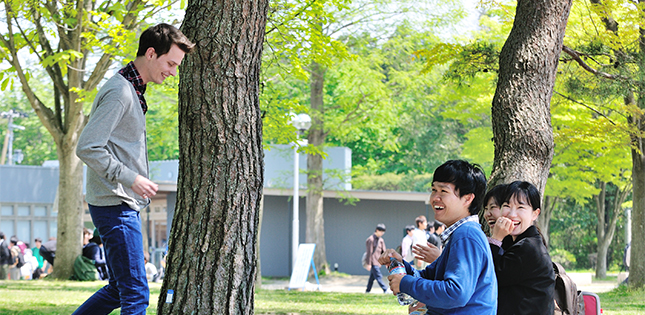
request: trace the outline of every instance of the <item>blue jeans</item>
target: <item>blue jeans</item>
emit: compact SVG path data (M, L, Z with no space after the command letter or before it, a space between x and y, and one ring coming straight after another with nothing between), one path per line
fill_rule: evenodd
M149 289L146 277L142 236L141 229L141 220L138 212L124 204L120 205L100 207L89 205L90 213L94 224L98 229L105 249L110 278L108 284L100 289L73 313L74 315L87 314L108 314L113 310L120 307L122 315L131 314L146 314L149 298Z
M384 292L386 292L388 288L384 283L382 279L381 268L381 266L372 265L370 272L370 276L368 282L366 292L370 292L372 288L375 279Z

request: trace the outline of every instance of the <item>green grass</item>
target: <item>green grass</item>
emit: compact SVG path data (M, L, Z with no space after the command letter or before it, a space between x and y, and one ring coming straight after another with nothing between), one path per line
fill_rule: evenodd
M598 294L601 302L601 307L603 310L605 315L630 315L645 314L645 287L638 290L631 290L624 286L619 286L619 287L609 292L602 293Z
M99 289L106 284L106 282L96 281L92 282L60 281L47 280L33 281L24 280L22 281L0 281L0 294L3 302L0 302L0 315L32 315L36 314L49 315L68 315L74 312L82 303ZM150 283L151 294L150 305L147 310L147 314L156 314L157 302L161 285L160 283ZM118 309L111 314L120 314Z
M306 291L306 292L279 290L259 290L256 296L255 303L255 314L313 314L354 314L358 315L381 314L407 314L407 307L401 306L396 302L396 298L390 294L339 293Z
M255 299L255 314L308 314L323 315L340 314L344 315L397 314L407 314L406 307L399 306L393 296L387 294L339 293L306 291L308 292L278 290L258 290ZM0 302L0 315L65 314L70 314L82 303L105 283L97 281L92 282L56 281L42 280L44 281L0 281L0 293L3 302ZM599 294L603 310L605 315L628 315L645 314L645 289L630 290L623 286L612 291ZM161 284L157 283L150 283L151 295L148 314L156 314L157 301L159 296ZM111 314L119 314L118 310Z

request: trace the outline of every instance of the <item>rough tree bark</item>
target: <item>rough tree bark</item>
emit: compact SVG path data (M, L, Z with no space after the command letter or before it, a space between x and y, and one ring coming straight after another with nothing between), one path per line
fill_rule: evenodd
M331 272L326 259L326 252L324 228L323 203L323 159L321 155L317 154L309 154L307 157L307 190L306 225L306 233L305 241L308 243L315 243L316 247L314 255L314 261L317 271L327 273ZM316 147L321 148L325 141L326 135L324 131L324 105L323 94L324 78L326 70L323 66L313 61L310 66L311 70L310 79L310 112L312 120L312 124L308 134L308 143Z
M268 5L266 0L243 0L219 1L189 0L182 30L196 45L194 52L186 56L181 66L181 77L179 87L179 132L180 154L178 192L175 215L173 219L169 244L168 269L161 291L158 307L158 314L253 314L254 302L254 288L257 270L256 259L256 247L263 179L262 121L259 106L259 76ZM174 290L173 303L166 303L168 290Z
M499 79L492 106L492 121L495 149L495 155L493 169L489 183L490 187L502 183L508 183L515 180L524 180L532 183L543 193L546 183L553 154L554 145L550 114L550 102L556 75L557 66L570 9L572 4L572 0L519 0L517 6L513 27L500 53Z

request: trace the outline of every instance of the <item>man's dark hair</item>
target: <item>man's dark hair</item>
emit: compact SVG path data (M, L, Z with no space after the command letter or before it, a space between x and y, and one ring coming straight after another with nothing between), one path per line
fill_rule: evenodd
M427 222L427 220L425 216L423 215L419 215L421 216L418 216L415 220L416 227L418 228L421 223L423 222Z
M436 230L440 227L444 225L442 222L435 220L434 223L435 230Z
M407 225L405 228L406 234L408 231L412 231L416 228L412 225Z
M37 237L37 239L36 237L34 241L37 242L41 242L42 244L42 239Z
M474 194L474 198L469 207L469 211L471 215L477 214L481 206L486 188L486 178L482 169L479 165L470 163L463 160L449 160L436 169L433 176L433 182L442 182L451 183L455 186L455 190L458 194L459 197L472 193Z
M5 236L4 232L1 232L0 230L0 239L4 239L5 237Z
M12 244L17 245L18 241L18 238L16 236L12 236L10 239L10 243L14 243Z
M376 230L381 231L386 231L386 228L384 224L380 223L381 224L377 224L376 229Z
M176 44L180 49L186 53L190 53L195 45L177 28L168 24L162 23L147 29L141 34L138 47L137 56L144 56L147 49L151 47L154 48L158 57L167 54L173 44Z
M509 186L506 184L500 184L493 187L493 188L488 191L484 197L482 207L485 207L488 203L491 198L494 198L497 204L501 207L502 203L504 202L505 194L506 187Z
M502 203L509 202L511 198L515 198L519 201L525 201L535 210L541 207L541 197L539 192L536 187L532 184L528 182L524 181L515 181L508 185L504 191Z

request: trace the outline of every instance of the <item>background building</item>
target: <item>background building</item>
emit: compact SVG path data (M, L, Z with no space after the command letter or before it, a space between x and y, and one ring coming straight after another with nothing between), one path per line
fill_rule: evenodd
M365 239L374 232L376 224L383 223L388 227L384 238L389 249L398 246L404 235L404 226L414 224L414 219L421 213L432 219L433 215L426 203L429 195L425 193L368 191L351 190L350 178L351 162L351 151L346 148L327 148L328 157L324 161L325 176L324 207L325 233L328 261L333 269L350 274L367 274L360 262L362 254L365 250ZM56 236L56 194L58 183L58 169L56 163L47 163L43 166L0 166L0 230L9 236L14 235L26 242L32 242L36 236L45 240ZM275 146L265 152L265 166L264 209L260 239L261 271L264 276L288 276L291 269L291 232L293 201L293 150L288 146ZM178 160L170 161L156 161L150 163L151 179L159 184L159 190L148 208L144 209L141 214L145 244L154 252L153 258L156 262L166 247L177 195ZM299 159L301 170L300 176L299 237L301 244L305 241L306 216L305 183L306 155L302 154ZM85 227L94 228L85 203Z

